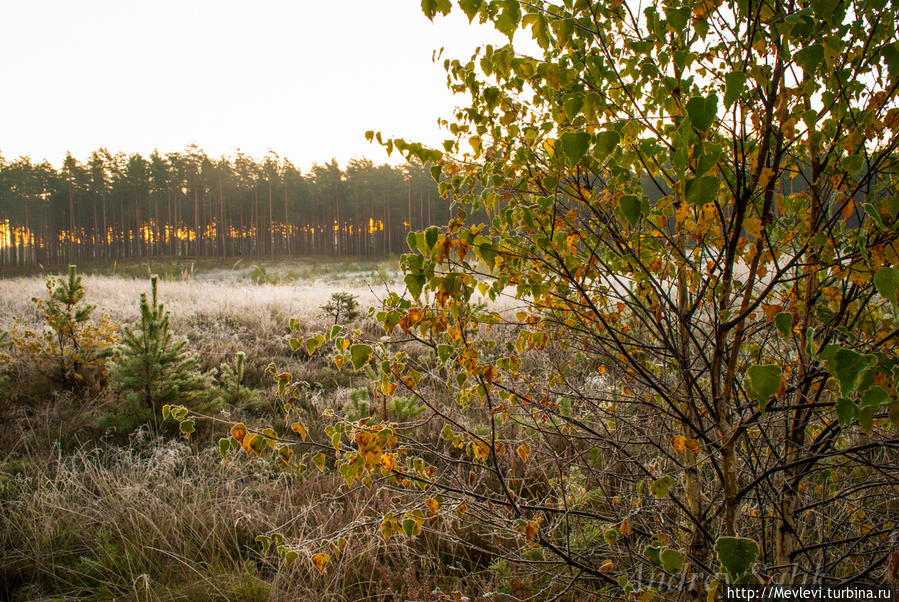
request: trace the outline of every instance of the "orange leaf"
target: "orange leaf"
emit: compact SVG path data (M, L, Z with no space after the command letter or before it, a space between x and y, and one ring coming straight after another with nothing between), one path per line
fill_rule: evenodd
M436 515L439 508L439 503L435 499L429 498L425 500L425 504L428 508L432 515Z
M319 573L323 573L326 565L330 560L330 555L322 553L319 553L312 556L312 561L315 567Z
M676 452L681 453L684 451L686 444L686 437L679 435L673 438L672 442L672 446Z
M238 423L233 426L230 430L231 434L240 442L242 442L247 432L246 426L242 423Z
M539 530L539 526L536 521L531 521L526 524L525 529L525 534L526 538L530 540L536 538Z

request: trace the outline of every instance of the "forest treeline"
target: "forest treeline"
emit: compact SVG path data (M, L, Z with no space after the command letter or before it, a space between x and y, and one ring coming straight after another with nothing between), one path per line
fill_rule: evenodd
M28 156L9 161L0 156L0 267L58 264L160 256L189 256L202 257L312 255L353 256L383 256L404 251L406 234L448 217L448 201L441 199L425 164L377 165L366 159L352 159L342 170L335 160L311 168L306 174L273 151L260 160L239 152L231 157L211 158L193 144L181 152L145 156L96 150L82 163L69 154L58 171L49 162L33 163Z

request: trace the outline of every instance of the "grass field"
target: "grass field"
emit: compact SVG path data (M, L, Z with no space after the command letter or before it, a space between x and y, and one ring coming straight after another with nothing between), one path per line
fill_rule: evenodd
M328 409L343 411L352 392L365 385L364 379L330 371L325 359L290 352L288 320L298 319L304 332L318 332L333 321L321 308L334 291L356 295L363 310L376 302L388 287L397 287L397 264L300 263L268 265L208 265L192 270L174 266L116 266L107 273L89 273L83 277L87 301L118 325L136 320L138 296L149 289L147 274L160 272L159 297L171 314L171 327L177 335L187 337L204 370L212 370L241 350L247 354L246 386L253 392L252 402L219 409L210 422L201 424L189 443L177 437L173 429L157 437L144 428L128 432L105 419L120 403L118 394L103 383L76 391L65 390L14 353L6 373L0 417L5 433L0 446L0 598L15 600L68 599L200 600L331 599L436 599L453 590L490 591L488 560L462 555L455 543L428 538L389 545L369 527L384 500L363 487L340 490L340 476L312 470L299 474L276 470L269 464L237 456L221 462L216 443L234 420L260 426L281 422L274 383L264 369L270 363L314 384L307 398L317 415ZM41 328L40 315L30 298L46 295L43 275L0 279L0 330ZM324 575L317 572L307 558L334 533L346 534L351 543ZM304 560L288 566L273 553L262 554L256 536L280 532ZM364 329L376 328L363 311L355 326Z

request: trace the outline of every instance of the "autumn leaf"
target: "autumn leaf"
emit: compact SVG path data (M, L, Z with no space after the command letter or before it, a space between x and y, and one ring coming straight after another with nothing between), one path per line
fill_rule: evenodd
M308 433L306 427L300 422L298 421L291 424L291 430L299 434L302 440L305 441L307 437Z
M324 572L326 566L330 560L330 555L323 553L318 553L312 556L312 562L313 564L320 574Z
M530 446L526 443L522 443L516 450L517 454L523 462L526 462L530 454Z
M539 524L535 521L530 521L525 525L524 532L525 536L528 540L532 540L536 538L538 534L539 530Z
M243 423L239 423L232 426L230 432L238 441L242 443L247 433L247 428Z

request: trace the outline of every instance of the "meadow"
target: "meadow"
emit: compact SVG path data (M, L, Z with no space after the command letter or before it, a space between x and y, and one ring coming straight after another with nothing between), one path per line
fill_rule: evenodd
M435 599L465 586L476 591L489 591L488 559L472 558L453 542L425 538L414 542L386 541L366 527L382 509L384 497L361 486L341 489L342 476L331 472L285 470L242 454L221 460L216 442L235 421L258 427L283 422L276 385L265 369L270 363L312 384L305 401L312 411L309 429L321 434L323 412L358 411L359 391L366 391L366 377L333 372L324 356L293 352L288 344L291 318L306 332L324 331L334 320L322 307L335 291L355 295L362 310L354 325L375 332L377 327L364 310L389 288L402 290L396 263L306 262L261 265L166 263L89 268L84 276L85 300L118 326L138 319L137 298L148 289L149 272L160 273L159 297L171 315L171 328L177 337L186 337L204 372L216 369L242 351L246 354L243 397L234 404L221 404L187 441L170 425L158 434L145 425L136 427L114 418L122 396L104 380L73 390L63 387L10 349L0 413L5 434L0 447L0 598L14 600L67 599L203 600L332 599ZM10 277L0 281L0 332L45 328L32 297L46 296L44 275ZM322 575L308 561L286 563L272 551L264 552L256 537L280 533L297 551L309 550L334 533L352 534L351 548Z

